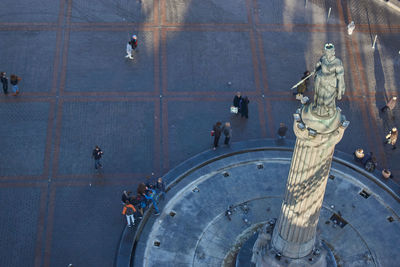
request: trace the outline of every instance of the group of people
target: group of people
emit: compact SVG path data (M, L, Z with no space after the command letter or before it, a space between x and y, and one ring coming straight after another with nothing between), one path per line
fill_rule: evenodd
M222 124L223 123L219 121L214 124L211 132L211 136L214 136L214 142L213 151L214 149L215 151L218 146L221 135L224 134L225 137L224 144L228 146L231 138L232 136L232 130L230 122L225 122L223 126ZM233 104L231 107L231 113L237 114L238 115L239 114L247 119L248 119L248 105L250 101L249 100L247 96L242 97L241 93L237 92L233 100Z
M9 84L9 81L12 86L12 94L13 96L17 96L19 93L19 89L18 84L22 79L18 76L14 74L11 74L9 78L7 77L6 72L0 72L0 82L2 83L3 91L5 95L8 95L8 82Z
M123 205L124 205L123 209L122 214L126 216L128 227L133 227L135 220L135 214L138 214L140 219L141 219L143 215L146 208L152 203L155 211L155 215L159 215L160 213L158 206L158 202L164 198L165 194L166 185L160 176L153 184L149 181L146 183L140 183L137 188L137 194L133 195L131 191L123 191L121 199Z

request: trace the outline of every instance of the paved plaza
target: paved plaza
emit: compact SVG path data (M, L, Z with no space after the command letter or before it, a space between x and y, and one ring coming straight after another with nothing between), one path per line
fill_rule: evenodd
M382 1L338 0L191 0L3 0L0 15L0 70L22 77L19 96L0 94L0 266L66 266L71 262L78 266L113 266L121 236L126 224L120 200L121 192L126 189L136 191L136 186L147 178L159 177L182 162L212 147L211 127L217 121L230 121L233 129L232 142L239 142L254 139L275 138L280 121L289 125L288 139L294 139L292 115L300 104L289 89L299 80L306 69L311 70L321 55L324 43L331 42L336 46L336 55L344 62L346 91L343 101L336 103L351 123L336 149L349 154L360 147L377 155L378 168L391 168L395 177L386 183L400 195L400 148L395 150L383 145L384 137L392 126L400 127L400 104L391 112L381 114L379 110L391 96L400 94L400 12ZM236 90L249 97L249 120L228 113ZM126 43L132 34L138 35L139 44L132 61L125 58ZM104 150L103 169L96 172L91 154L95 144ZM353 20L357 26L351 37L347 33L347 24ZM372 46L376 34L375 50Z

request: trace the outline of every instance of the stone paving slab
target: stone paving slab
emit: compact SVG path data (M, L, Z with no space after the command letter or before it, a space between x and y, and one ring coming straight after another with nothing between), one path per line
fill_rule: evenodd
M179 31L181 32L168 31L166 36L167 44L167 90L173 92L190 91L194 92L225 91L232 91L232 88L226 83L231 82L234 87L238 90L247 91L255 91L254 70L252 59L251 42L249 32L241 31L229 32L231 31Z
M49 92L52 88L54 59L56 51L56 31L0 31L0 57L3 63L1 67L1 71L5 71L8 75L15 74L22 78L22 79L19 85L21 94L36 92ZM10 87L8 91L12 91Z
M69 42L68 51L69 60L66 70L67 75L65 89L68 92L103 92L107 93L124 92L154 92L154 47L153 33L149 31L134 32L130 31L123 32L103 31L98 32L72 31ZM136 34L140 42L137 49L134 53L134 60L126 59L126 44L133 33Z
M238 0L231 0L227 6L225 0L195 0L190 2L182 0L166 0L165 5L166 21L170 23L243 23L247 22L246 2Z
M369 34L365 33L356 35L355 37L361 53L361 62L366 74L366 81L367 88L365 88L366 92L377 97L382 94L388 96L396 94L400 84L400 79L397 74L400 70L400 59L399 48L395 45L398 39L399 38L386 33L376 33L372 32ZM377 34L377 40L375 45L375 49L372 48L375 36Z
M71 17L73 22L134 22L136 23L153 22L154 18L153 10L154 2L153 0L148 0L144 1L138 0L129 1L125 0L119 0L115 1L109 0L98 1L92 0L74 0L72 3L72 13Z
M53 231L50 235L51 246L48 250L52 251L49 266L63 266L70 261L79 266L112 266L114 262L115 252L121 237L121 233L126 224L126 218L121 214L123 206L120 201L120 193L128 187L132 189L136 188L136 184L114 186L106 185L108 186L94 184L91 186L89 184L82 186L58 187L55 190L55 199L52 199L51 205L53 214L53 218L51 222ZM88 254L92 254L96 251L97 252L95 256L88 257Z
M364 1L350 0L345 2L349 3L345 7L349 9L353 21L358 24L370 24L372 20L375 24L388 25L398 25L400 21L398 16L398 12L392 8L388 8L384 1ZM398 0L390 0L390 2L395 2Z
M24 102L11 102L0 104L0 120L3 126L0 130L0 157L2 162L0 170L0 176L10 176L41 175L44 171L44 167L47 133L50 104L45 102L28 103Z
M155 133L153 120L154 116L154 103L146 101L131 102L125 101L109 101L99 102L63 102L63 123L61 131L59 156L58 157L59 174L90 174L94 172L94 161L91 155L95 145L99 145L104 152L102 162L103 166L102 173L151 173L154 169L154 164L153 157L156 144L153 143ZM92 144L92 147L82 146L85 144Z
M1 266L26 266L26 263L34 267L37 246L38 230L40 216L44 215L40 214L41 194L41 188L37 187L26 187L0 187L0 194L1 207L0 212L0 250L8 252L1 255Z
M232 142L243 140L250 138L252 139L260 135L262 131L259 127L258 109L257 105L250 96L249 111L249 119L242 118L239 116L230 114L229 110L232 100L206 101L190 101L190 99L183 101L178 101L168 100L168 125L169 147L168 154L175 155L173 160L170 161L170 166L174 166L188 158L195 155L191 147L196 146L200 150L207 150L213 146L213 138L210 133L214 124L218 121L224 123L229 121L234 130L232 132ZM219 143L220 147L224 147L224 137L221 137ZM185 119L187 113L192 114L190 118ZM185 113L181 112L185 109Z
M0 12L0 22L15 23L40 22L50 22L54 23L57 22L59 12L60 0L51 1L47 1L45 5L42 0L33 0L29 1L21 0L2 0L2 8Z
M265 24L326 24L324 23L333 24L339 24L337 2L333 0L294 1L290 0L275 0L267 1L257 0L255 5L256 9L255 13L258 17L260 23ZM329 8L331 8L331 15L328 21L327 19Z

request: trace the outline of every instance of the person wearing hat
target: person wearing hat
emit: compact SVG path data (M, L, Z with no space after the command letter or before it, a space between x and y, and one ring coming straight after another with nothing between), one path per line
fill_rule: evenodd
M386 136L385 138L386 138L385 144L390 144L392 145L392 149L396 149L396 144L398 135L398 131L396 127L393 127L390 131Z
M133 54L132 56L133 51L137 48L138 40L136 35L133 35L131 39L127 44L127 48L126 49L127 55L126 57L130 59L133 59Z
M396 104L397 98L395 95L394 98L393 96L385 106L381 108L381 111L384 112L389 109L391 111L395 108Z

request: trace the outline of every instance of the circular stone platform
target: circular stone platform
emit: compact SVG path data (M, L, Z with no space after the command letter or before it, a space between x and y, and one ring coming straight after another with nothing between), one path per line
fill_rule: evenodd
M133 262L135 266L235 266L236 256L242 245L256 233L257 229L268 221L278 217L284 193L292 152L289 148L279 144L275 146L237 149L227 148L218 151L212 159L207 159L194 165L192 159L177 168L187 168L186 172L181 171L166 197L160 216L151 216L144 226L136 246ZM334 156L318 227L318 235L331 250L339 266L396 266L400 260L398 249L400 242L400 226L399 221L400 204L397 197L375 177L350 162ZM227 210L230 205L232 214L227 216ZM199 156L204 159L204 154Z

